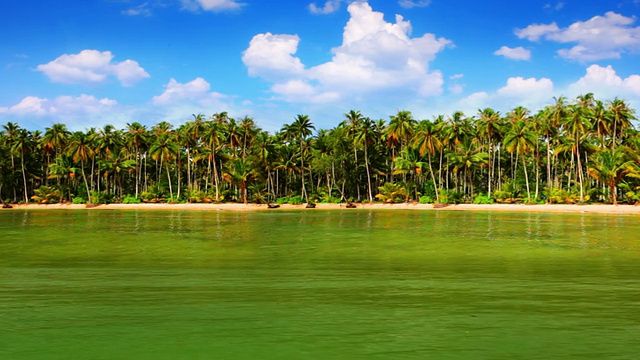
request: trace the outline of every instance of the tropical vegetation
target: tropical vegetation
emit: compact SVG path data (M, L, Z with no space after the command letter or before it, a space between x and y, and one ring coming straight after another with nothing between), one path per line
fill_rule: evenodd
M402 110L386 119L372 120L357 110L349 110L333 129L316 129L308 115L297 115L277 133L264 132L250 117L235 119L222 112L207 116L198 113L177 128L165 121L149 127L133 121L121 130L110 125L71 133L64 124L54 124L43 131L24 129L12 122L4 124L0 132L0 199L5 202L72 203L139 202L252 202L258 203L353 202L405 202L474 203L513 202L540 203L635 202L640 200L640 133L634 125L635 111L622 99L604 102L587 93L571 101L564 97L555 98L553 104L533 113L521 105L504 114L490 108L482 109L470 116L460 112L424 120L415 119L411 112Z

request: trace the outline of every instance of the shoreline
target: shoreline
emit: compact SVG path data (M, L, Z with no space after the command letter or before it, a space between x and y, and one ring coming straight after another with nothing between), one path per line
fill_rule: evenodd
M619 205L597 204L590 205L558 204L527 205L523 204L469 204L445 205L437 208L432 204L410 204L405 203L395 204L355 204L357 209L347 209L353 210L361 209L370 210L407 210L430 211L484 211L507 212L531 212L617 214L640 215L640 206L632 205ZM194 203L190 204L156 204L117 204L99 205L88 207L83 204L32 204L12 205L13 209L1 209L2 211L21 210L158 210L220 211L248 212L257 211L308 210L336 210L343 209L347 210L346 204L317 204L315 209L305 209L305 205L294 205L284 204L276 209L269 209L266 204L239 204L235 203L209 204Z

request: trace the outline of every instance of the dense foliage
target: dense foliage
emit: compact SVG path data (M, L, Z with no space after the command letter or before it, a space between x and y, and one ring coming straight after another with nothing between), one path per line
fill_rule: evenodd
M141 202L273 202L284 203L366 201L398 202L407 201L454 203L530 202L575 203L604 201L616 203L619 197L633 204L640 199L640 134L633 125L635 111L622 100L603 102L588 94L569 101L561 96L553 104L533 114L526 108L518 107L503 115L487 107L470 118L460 112L418 122L409 111L400 111L388 120L372 120L352 109L334 129L316 131L308 115L299 115L274 135L262 131L251 118L232 119L222 112L207 118L201 113L177 128L164 121L149 128L134 121L121 130L107 124L104 128L71 133L64 124L54 124L43 132L26 130L11 122L4 124L0 136L0 199L11 202L72 202L76 203Z

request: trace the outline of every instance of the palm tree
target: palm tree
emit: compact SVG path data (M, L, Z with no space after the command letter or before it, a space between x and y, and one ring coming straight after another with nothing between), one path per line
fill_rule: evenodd
M534 149L537 140L535 134L531 132L524 120L520 120L514 123L506 134L503 141L506 150L511 153L516 153L516 157L521 157L525 176L525 179L528 201L531 201L531 196L525 154L529 152L533 147Z
M88 203L91 203L91 200L89 186L85 171L85 164L89 158L93 158L94 152L91 142L93 141L90 136L82 132L75 132L72 136L67 151L68 155L72 157L73 161L77 163L80 162L81 166L81 170L86 189Z
M150 147L149 153L154 160L160 160L160 169L164 163L166 169L168 182L170 193L170 197L173 202L173 196L171 176L170 175L169 162L174 159L179 155L179 146L169 134L163 132Z
M625 101L617 98L609 103L609 110L611 114L613 125L612 140L611 149L615 148L617 140L618 131L622 132L621 131L632 126L631 121L636 119L634 115L635 111L628 106Z
M478 111L480 118L477 123L478 131L487 141L489 160L489 171L487 183L487 196L491 198L492 183L494 175L494 168L493 163L495 158L493 145L494 141L499 139L502 129L501 118L500 113L491 108L487 108Z
M489 162L489 154L480 150L481 149L473 147L471 139L465 139L456 149L456 151L447 154L447 155L453 168L453 172L456 173L463 169L466 176L470 191L471 201L474 197L474 188L472 176L473 170L486 166Z
M580 191L580 201L584 202L584 178L582 164L582 152L580 148L581 139L587 135L589 130L592 126L589 120L592 113L590 108L581 106L578 104L570 106L570 113L565 119L563 126L572 137L575 148L575 155L577 159L577 169Z
M371 175L370 171L368 150L369 146L373 143L375 135L375 130L373 121L369 118L363 118L361 125L357 132L354 140L356 147L359 145L364 149L365 166L367 178L368 191L369 201L373 203L373 197L371 181Z
M439 203L439 185L436 181L435 175L431 163L431 157L435 155L437 151L440 151L443 147L442 141L438 138L439 130L439 126L435 123L428 120L423 120L418 124L416 132L413 138L413 146L417 148L421 156L428 155L428 164L431 177L435 188L436 202Z
M600 151L593 156L587 166L588 174L595 179L609 187L609 193L612 204L617 205L617 191L616 187L623 177L628 175L632 175L636 177L640 176L636 171L633 160L627 160L627 152L629 149L622 147L611 149L605 149Z
M301 174L301 180L302 196L308 203L308 196L306 191L305 182L304 165L305 147L304 147L306 138L312 134L312 130L315 130L315 128L311 122L308 115L304 115L298 114L295 119L288 129L292 134L298 140L300 148L300 160L301 164L300 168Z
M216 153L224 140L223 126L221 122L216 121L212 117L212 121L205 122L203 138L208 147L209 155L209 166L213 165L213 181L215 188L215 197L216 201L219 201L219 189L218 170L217 166L218 162L216 158Z
M22 177L23 181L24 197L25 204L29 202L28 192L28 188L26 176L25 159L26 154L31 151L33 145L31 141L29 132L25 129L19 129L11 147L11 152L15 155L20 155Z
M248 199L247 189L248 185L253 181L256 175L256 171L249 159L241 158L235 158L237 159L232 159L225 164L225 170L223 173L223 178L229 183L238 187L241 191L244 204L247 204L247 197Z
M63 154L59 154L54 160L48 167L49 178L60 180L66 180L70 183L65 186L69 189L69 194L68 200L71 201L71 184L75 178L76 174L79 170L78 168L74 167L69 157Z
M140 153L140 149L147 146L148 139L147 128L144 126L137 122L127 123L127 132L125 136L126 142L130 149L132 148L135 155L136 167L136 172L135 197L138 198L139 191L142 174L142 165L141 167L142 154Z

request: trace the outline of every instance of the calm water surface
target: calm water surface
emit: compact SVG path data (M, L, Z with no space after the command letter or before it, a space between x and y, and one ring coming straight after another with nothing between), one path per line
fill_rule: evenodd
M250 213L167 211L12 211L0 211L0 359L323 359L354 358L383 359L637 359L640 353L640 216L571 215L396 211L311 211Z

